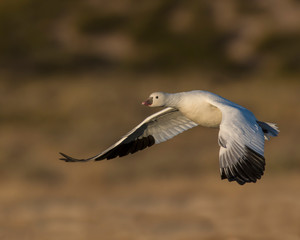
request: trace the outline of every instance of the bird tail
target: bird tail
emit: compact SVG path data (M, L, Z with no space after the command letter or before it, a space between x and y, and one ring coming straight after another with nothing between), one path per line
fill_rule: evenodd
M272 123L257 121L257 122L262 129L264 134L265 139L268 140L271 138L269 137L276 137L279 133L280 132L278 126L277 128L276 124Z

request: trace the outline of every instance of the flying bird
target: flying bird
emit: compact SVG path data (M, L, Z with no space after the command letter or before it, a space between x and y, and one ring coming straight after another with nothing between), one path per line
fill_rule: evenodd
M107 159L107 160L128 155L151 146L165 141L187 130L199 125L204 127L219 128L218 143L220 147L219 154L219 160L221 179L228 179L228 181L235 181L241 185L250 182L256 182L263 174L265 169L264 146L264 142L269 139L278 135L279 129L275 124L266 122L258 121L252 112L245 108L222 97L211 92L199 90L194 91L175 93L154 92L141 104L151 107L165 107L164 109L148 117L125 135L121 139L101 153L86 159L75 159L63 153L59 153L64 157L59 159L68 162L84 162L93 160L97 161Z

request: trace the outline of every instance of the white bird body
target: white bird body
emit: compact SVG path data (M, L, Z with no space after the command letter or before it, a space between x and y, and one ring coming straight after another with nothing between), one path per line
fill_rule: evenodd
M216 107L207 101L208 93L203 91L192 91L191 94L179 94L181 99L174 107L178 109L182 114L199 125L205 127L212 127L214 128L219 127L222 119L222 114L220 110Z
M277 136L279 131L275 124L258 121L255 117L252 112L241 106L215 94L206 91L196 90L195 91L176 93L171 94L159 92L152 93L148 99L143 104L150 107L168 107L148 117L137 126L125 135L116 143L101 153L93 157L86 159L76 159L61 153L63 156L62 160L70 162L111 159L118 156L121 157L135 152L167 140L177 135L182 132L199 125L205 127L219 127L219 133L218 140L220 147L219 155L220 171L222 180L226 178L230 181L236 181L241 185L247 182L254 182L262 176L265 168L264 149L264 141L272 136Z

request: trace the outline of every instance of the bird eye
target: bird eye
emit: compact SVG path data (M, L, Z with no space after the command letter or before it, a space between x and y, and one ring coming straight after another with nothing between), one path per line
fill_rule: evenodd
M156 99L158 99L158 96L156 96Z

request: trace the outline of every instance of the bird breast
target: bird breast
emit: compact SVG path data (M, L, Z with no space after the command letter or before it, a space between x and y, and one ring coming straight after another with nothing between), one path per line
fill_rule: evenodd
M201 126L217 128L220 124L222 119L222 114L220 110L216 107L207 102L203 101L199 102L195 101L188 101L184 102L184 101L180 103L179 109L182 113L184 115L188 118Z

